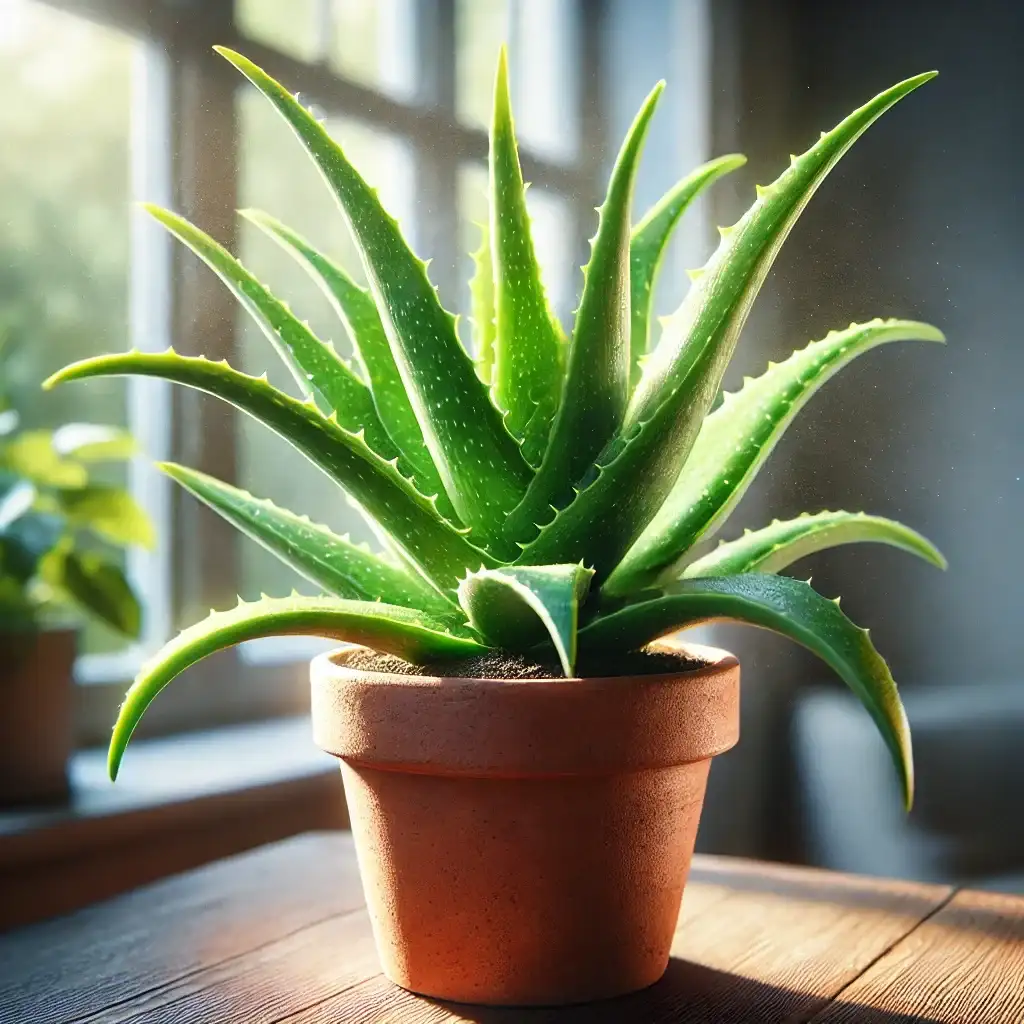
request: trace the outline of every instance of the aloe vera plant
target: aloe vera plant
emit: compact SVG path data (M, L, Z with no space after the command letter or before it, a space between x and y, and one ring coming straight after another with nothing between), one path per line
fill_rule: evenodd
M865 631L807 583L777 573L806 553L849 542L876 541L901 547L941 567L943 558L927 540L899 523L858 513L830 512L772 524L702 554L696 548L719 528L800 408L841 367L874 346L902 339L943 340L936 328L906 320L871 320L813 342L712 408L752 302L798 215L832 167L878 117L933 75L925 73L888 88L826 133L766 188L736 225L721 229L721 242L652 346L650 313L656 273L675 224L693 197L744 159L727 155L688 176L634 226L630 197L661 84L647 97L618 154L599 218L574 324L564 331L547 302L531 236L509 98L505 57L499 61L490 142L489 217L473 280L472 355L400 230L327 130L290 92L239 53L219 50L284 117L334 193L361 256L368 290L305 240L265 213L244 214L295 257L329 297L351 340L356 362L346 362L214 240L169 211L150 211L221 276L293 372L302 397L294 397L230 366L168 352L105 355L70 365L47 383L118 374L149 374L210 393L266 423L339 484L388 543L376 554L301 516L180 465L162 467L178 483L325 591L323 596L267 598L218 613L185 631L145 666L130 690L114 731L108 767L115 776L133 728L150 702L178 673L217 649L268 634L305 633L361 643L419 664L502 651L556 658L566 676L593 668L612 655L638 650L669 632L715 619L730 619L778 631L818 654L864 702L892 752L908 803L914 789L910 737L895 682Z

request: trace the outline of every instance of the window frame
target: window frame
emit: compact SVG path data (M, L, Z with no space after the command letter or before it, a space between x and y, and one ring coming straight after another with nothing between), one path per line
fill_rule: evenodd
M463 163L487 163L487 131L459 121L456 115L456 0L405 0L413 11L418 87L412 96L392 95L351 80L321 59L308 63L243 35L235 24L232 0L41 0L50 6L125 31L141 42L137 83L143 83L145 96L133 97L133 196L171 206L235 251L238 239L236 216L240 138L235 96L242 83L234 69L210 55L215 42L240 50L275 77L312 99L331 116L350 116L397 137L409 146L415 163L417 214L411 231L419 251L435 256L431 274L442 295L454 299L459 255L458 175ZM148 456L131 467L131 484L156 521L161 540L155 554L132 554L128 571L145 586L149 625L142 641L119 654L80 658L76 691L78 745L103 743L125 688L144 658L168 637L175 622L224 604L225 590L236 590L241 571L234 528L157 474L147 459L172 458L233 483L238 473L237 437L215 402L163 382L130 380L130 422ZM217 279L138 211L132 219L131 344L161 350L172 341L177 351L236 361L235 302ZM148 713L139 734L152 735L300 712L309 704L306 660L255 657L233 648L194 666ZM571 0L575 37L578 144L573 159L555 159L520 148L525 179L561 195L568 205L573 227L573 254L582 264L607 162L602 99L602 26L606 0Z

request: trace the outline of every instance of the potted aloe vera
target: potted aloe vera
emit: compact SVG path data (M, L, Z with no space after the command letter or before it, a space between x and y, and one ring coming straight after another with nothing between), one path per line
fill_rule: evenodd
M0 387L0 805L61 800L68 792L66 765L72 749L73 667L79 623L91 619L124 636L137 637L141 621L141 606L116 559L111 557L111 547L153 544L153 530L147 515L124 489L96 480L97 464L129 457L136 450L133 438L118 428L88 423L69 423L54 429L20 429L19 415L6 392L6 373ZM0 365L5 371L12 348L0 342Z
M314 634L347 642L311 666L315 740L340 759L366 895L384 970L399 985L430 996L495 1004L561 1003L610 996L652 984L664 972L690 861L711 758L737 740L739 667L728 652L682 644L673 634L698 623L727 618L777 631L816 652L861 699L892 752L908 804L913 790L910 736L894 680L868 636L830 600L780 571L811 551L858 540L889 543L941 565L940 554L920 535L890 520L847 511L805 515L706 549L794 416L828 377L874 346L902 339L943 340L934 327L904 320L871 320L816 340L716 404L721 381L754 298L788 232L825 175L874 120L932 76L926 73L893 86L850 115L791 164L723 237L679 308L649 345L652 286L672 228L694 195L744 161L731 155L698 168L633 225L630 197L643 144L662 86L656 86L639 111L613 167L572 329L565 332L548 307L533 248L503 60L499 63L490 144L489 224L475 262L472 356L400 230L327 131L287 90L237 52L221 50L288 122L332 189L361 255L369 291L291 230L264 213L244 213L302 263L333 303L356 353L351 366L209 236L171 212L152 208L153 215L212 267L257 322L295 376L301 399L219 362L167 353L105 355L68 366L47 384L114 374L145 374L180 383L228 401L276 431L341 486L382 537L382 552L356 546L308 519L177 464L162 468L185 488L321 588L325 596L267 598L214 614L181 634L144 667L128 693L112 735L109 766L115 777L133 729L150 702L178 674L213 651L267 634Z

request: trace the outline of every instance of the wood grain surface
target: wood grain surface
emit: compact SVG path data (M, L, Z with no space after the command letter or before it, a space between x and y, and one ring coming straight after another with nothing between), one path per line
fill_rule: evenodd
M338 832L303 836L217 863L71 915L0 936L0 1023L13 1024L108 1024L114 1022L185 1024L452 1024L690 1022L713 1024L896 1022L927 1024L1020 1024L1024 1021L1024 899L722 858L696 857L668 971L660 983L635 996L586 1006L533 1010L456 1006L418 997L392 986L380 975L349 835Z

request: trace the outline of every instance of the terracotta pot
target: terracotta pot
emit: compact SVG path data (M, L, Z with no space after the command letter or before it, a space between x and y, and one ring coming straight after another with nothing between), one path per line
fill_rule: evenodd
M688 649L710 660L709 666L682 674L565 680L492 680L385 675L346 668L352 647L320 656L311 665L314 736L320 746L339 757L368 908L384 973L410 991L447 1000L502 1005L564 1004L620 995L655 983L666 968L691 859L711 757L733 746L738 737L739 666L732 654L694 646Z
M0 805L58 802L66 799L69 792L67 765L73 746L73 669L76 646L76 631L68 629L31 632L0 632Z

